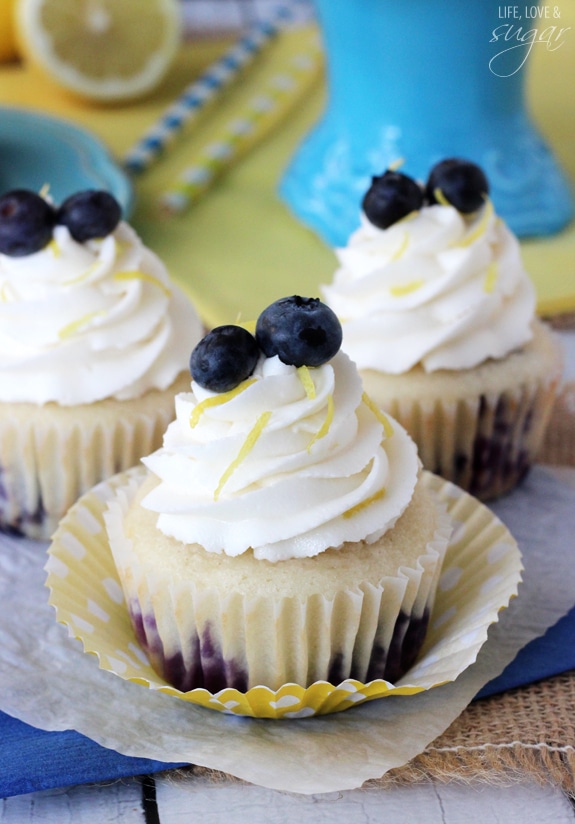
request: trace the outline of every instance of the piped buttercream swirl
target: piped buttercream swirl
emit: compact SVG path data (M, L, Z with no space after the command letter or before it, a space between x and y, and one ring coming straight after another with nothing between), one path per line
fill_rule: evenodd
M361 369L371 369L394 374L404 373L419 363L426 371L471 368L491 358L501 358L531 339L531 324L535 310L535 290L523 266L518 241L494 211L488 200L484 207L471 218L465 217L450 205L429 205L384 230L374 227L363 214L360 228L352 234L346 247L336 250L340 265L334 275L332 283L322 288L324 299L339 316L343 329L343 347Z
M402 428L379 413L365 396L356 367L341 351L327 364L310 370L285 365L277 358L261 358L252 377L228 394L219 395L192 383L192 391L176 397L176 420L167 427L162 448L143 460L160 482L143 500L143 506L159 513L157 525L161 531L185 543L198 543L208 551L236 556L252 549L256 558L272 561L312 556L348 541L375 541L396 522L410 501L420 468L416 447Z
M164 265L142 242L134 230L122 221L114 232L106 237L81 243L74 240L65 226L55 226L52 242L39 252L23 257L0 256L0 399L5 402L30 402L40 404L53 401L63 405L86 404L106 398L126 399L138 397L149 389L166 389L181 371L186 370L190 351L202 335L201 323L190 301L170 279Z

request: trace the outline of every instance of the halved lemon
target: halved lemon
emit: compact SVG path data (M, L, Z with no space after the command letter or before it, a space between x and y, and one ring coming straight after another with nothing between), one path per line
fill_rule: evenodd
M38 66L59 85L85 98L112 102L141 97L155 88L171 66L181 39L181 20L179 0L17 0L16 23L20 49L26 59Z

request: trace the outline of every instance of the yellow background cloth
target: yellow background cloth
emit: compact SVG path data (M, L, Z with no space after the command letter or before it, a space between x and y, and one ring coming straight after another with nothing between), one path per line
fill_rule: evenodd
M277 193L278 182L297 145L320 114L326 90L321 80L278 127L231 168L191 209L178 216L163 217L158 208L159 195L192 162L206 141L214 138L268 77L302 49L310 33L309 26L284 33L187 129L177 139L156 164L135 181L135 208L131 221L146 243L164 259L173 277L186 287L208 326L256 317L267 304L287 294L318 295L318 285L330 281L336 263L333 251L292 215ZM106 106L78 101L27 66L16 63L0 66L0 104L30 108L61 117L89 129L107 145L118 161L196 76L231 43L200 40L185 43L168 77L151 97L128 105ZM572 25L563 48L550 52L541 43L532 51L527 87L530 106L541 129L571 180L575 182L575 153L572 148L575 131L575 9L564 9L562 25ZM536 285L541 314L575 311L575 223L552 238L523 241L525 263Z

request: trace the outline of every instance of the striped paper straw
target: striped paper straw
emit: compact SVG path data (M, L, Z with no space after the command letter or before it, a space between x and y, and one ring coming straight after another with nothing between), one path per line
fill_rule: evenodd
M197 161L184 169L173 185L161 195L160 204L163 211L171 214L181 212L190 206L211 186L218 176L236 160L239 156L267 134L318 76L322 63L320 42L315 38L314 45L305 52L294 56L287 70L276 72L259 92L252 97L243 112L229 121L224 128L220 137L206 145L199 153Z
M129 173L138 174L149 168L183 128L191 121L226 87L233 81L244 67L249 64L276 35L284 21L290 16L289 11L282 8L271 20L258 22L252 30L242 37L221 57L211 64L199 78L188 86L184 91L167 109L161 117L128 152L123 161L123 166Z

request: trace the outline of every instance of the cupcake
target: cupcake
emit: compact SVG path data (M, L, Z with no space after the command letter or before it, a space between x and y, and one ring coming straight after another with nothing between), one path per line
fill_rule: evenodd
M342 322L344 351L357 363L367 393L404 426L417 443L423 465L484 501L512 489L524 476L535 459L547 425L561 372L561 351L552 333L536 316L535 289L523 266L518 240L495 213L483 170L468 161L450 158L434 166L425 187L400 172L390 170L374 179L362 202L361 225L351 236L346 247L337 250L339 264L331 283L322 288L323 297Z
M431 490L421 481L416 445L400 425L380 412L365 394L356 367L340 348L341 328L333 312L318 300L294 296L275 302L258 317L255 335L240 326L217 327L201 340L191 355L191 390L176 395L176 419L168 426L162 447L144 459L145 477L129 480L114 495L104 516L110 545L136 636L157 674L179 690L235 688L244 691L261 684L275 690L287 682L307 686L320 680L338 683L347 678L395 680L409 668L421 649L450 532L450 521Z
M163 433L174 413L174 395L188 385L187 362L190 348L202 337L201 323L192 304L169 278L164 266L121 217L120 206L109 193L89 190L71 196L57 208L48 198L26 190L14 190L0 197L0 475L0 528L36 539L48 539L70 505L97 482L138 462L141 457L161 445Z

